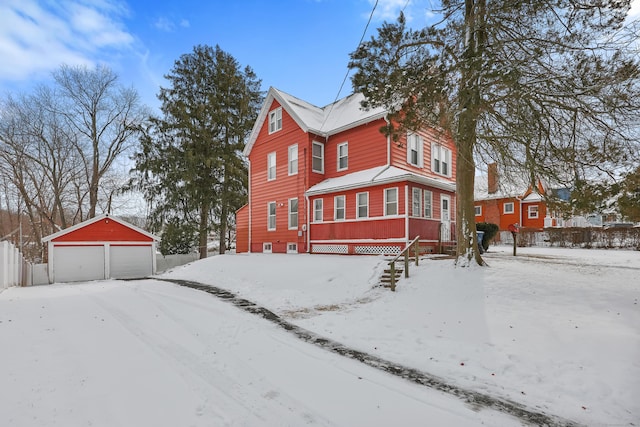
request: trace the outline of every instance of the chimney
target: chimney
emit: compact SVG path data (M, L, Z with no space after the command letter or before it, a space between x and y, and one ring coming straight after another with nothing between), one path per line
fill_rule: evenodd
M498 192L498 172L497 163L492 163L488 165L488 193L491 194Z

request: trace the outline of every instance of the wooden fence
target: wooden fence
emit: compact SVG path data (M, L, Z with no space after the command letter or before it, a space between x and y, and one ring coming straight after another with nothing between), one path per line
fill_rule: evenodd
M30 284L30 272L29 263L25 261L17 247L8 241L0 241L0 291L12 286L22 286Z

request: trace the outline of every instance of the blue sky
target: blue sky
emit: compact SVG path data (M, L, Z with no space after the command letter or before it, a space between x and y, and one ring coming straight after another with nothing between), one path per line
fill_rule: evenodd
M347 71L348 56L358 45L376 0L208 0L154 1L142 0L0 0L0 94L29 91L34 84L49 81L52 72L62 64L94 66L99 63L108 65L119 75L122 83L136 88L147 105L158 107L156 96L161 85L167 86L164 78L180 55L191 52L196 44L218 45L237 59L242 66L250 65L262 81L263 91L273 86L319 106L333 102ZM379 0L366 37L370 37L384 20L394 20L402 8L414 25L424 25L429 18L432 0ZM348 79L339 96L351 94L351 85Z

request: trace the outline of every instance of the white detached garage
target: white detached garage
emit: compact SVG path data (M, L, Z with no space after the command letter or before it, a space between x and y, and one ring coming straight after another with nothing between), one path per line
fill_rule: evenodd
M48 274L50 283L97 280L112 278L123 279L140 278L155 274L156 268L156 246L159 238L124 221L105 214L86 221L41 239L48 244Z

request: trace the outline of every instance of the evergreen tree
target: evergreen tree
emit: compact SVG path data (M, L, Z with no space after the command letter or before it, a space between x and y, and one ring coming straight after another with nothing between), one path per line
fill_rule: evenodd
M170 233L162 237L169 240L164 247L184 251L185 241L191 237L193 245L198 247L201 259L206 257L208 235L213 228L220 234L220 252L224 253L226 247L225 240L229 217L246 202L247 182L247 169L241 156L245 139L253 126L263 97L259 81L250 67L241 68L234 57L217 47L196 46L193 52L181 56L167 77L171 87L161 89L158 97L161 102L162 118L151 118L141 141L141 150L136 155L135 177L131 185L141 190L151 205L150 219L152 228L158 232L170 223Z
M532 185L541 177L560 183L590 169L611 169L636 157L638 148L637 128L640 98L636 23L626 24L625 19L630 7L628 0L531 0L525 1L441 0L440 22L420 30L409 29L402 14L396 23L384 23L376 36L352 53L350 67L357 69L353 79L354 88L366 96L365 107L382 105L396 112L384 131L397 139L403 132L433 124L453 137L457 150L457 247L459 264L466 265L473 260L482 266L483 260L476 249L474 203L475 155L498 162L505 172L525 173Z

